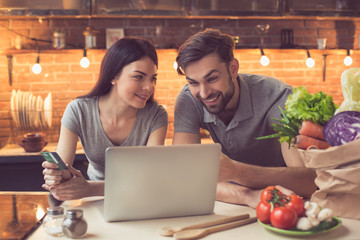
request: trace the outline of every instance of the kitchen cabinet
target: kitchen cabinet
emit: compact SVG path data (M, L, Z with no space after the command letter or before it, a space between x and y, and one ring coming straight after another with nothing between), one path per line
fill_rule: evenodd
M191 8L191 12L193 15L204 16L282 16L282 4L285 2L282 0L239 0L235 1L229 0L196 0L192 1Z
M90 14L90 0L53 0L49 1L45 0L0 0L0 16L57 16L80 15L86 15Z
M358 17L360 12L360 1L356 0L301 0L303 1L295 0L240 0L236 1L228 0L194 0L191 7L193 15L204 15L241 16L319 16L331 16L338 17L343 16Z
M44 160L41 155L29 154L21 154L23 155L4 156L0 156L0 191L46 191L40 187L44 182L42 171L43 171L41 164ZM85 154L76 154L74 165L75 168L80 170L85 177L88 178L86 173L88 164Z
M190 0L127 0L123 1L103 0L93 0L94 6L92 11L92 15L96 16L97 15L141 15L145 16L149 15L156 16L184 16L188 15L188 9Z
M106 0L55 0L51 1L41 0L4 0L0 2L0 16L53 16L57 17L62 16L72 16L88 18L89 16L94 17L130 17L193 17L233 17L262 16L269 17L316 16L339 17L359 17L360 9L360 1L356 0L249 0L239 0L235 1L231 0L122 0L118 1Z
M301 0L303 1L295 0L287 0L287 13L290 15L307 15L312 16L310 15L323 16L359 16L360 10L360 1L356 0Z

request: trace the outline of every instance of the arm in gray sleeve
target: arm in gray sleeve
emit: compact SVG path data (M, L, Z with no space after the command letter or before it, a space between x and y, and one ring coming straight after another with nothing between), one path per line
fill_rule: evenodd
M160 128L168 125L168 116L167 112L164 108L163 106L159 105L157 108L157 110L152 123L151 128L151 132L152 132Z
M79 136L79 130L80 128L78 118L79 120L79 117L75 108L77 108L77 105L76 105L74 100L73 99L67 106L63 114L61 121L62 125L66 127L68 129L75 134Z
M279 93L278 97L271 107L268 112L269 120L270 124L275 123L277 122L272 118L280 119L282 118L280 109L279 108L279 107L284 110L285 110L285 103L288 97L292 92L292 88L284 87L282 87L280 92Z
M176 99L174 113L174 132L178 132L191 133L198 134L201 124L203 114L202 111L202 106L197 104L196 100L191 96L189 92L181 91Z

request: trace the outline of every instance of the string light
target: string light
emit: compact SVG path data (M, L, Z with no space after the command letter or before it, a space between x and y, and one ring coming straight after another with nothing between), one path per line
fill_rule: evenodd
M42 70L42 68L40 64L40 56L39 58L40 51L38 46L36 42L36 44L38 55L36 61L36 62L32 67L32 72L35 74L40 74Z
M306 50L307 52L307 56L306 65L309 69L310 68L314 67L315 63L316 62L312 59L308 50Z
M39 51L38 41L39 42L54 43L52 42L54 41L41 39L36 38L32 38L27 36L23 34L13 30L5 26L0 24L0 27L2 27L11 32L15 33L16 35L35 42L38 53L37 59L35 64L32 67L32 72L35 74L40 74L42 70L42 68L40 64ZM84 52L84 56L81 60L80 63L81 67L85 68L89 67L90 63L89 59L86 56L86 51ZM78 48L78 46L68 43L65 44L68 46L70 46L74 48ZM42 21L42 18L39 18L39 22Z
M351 65L353 61L350 55L350 49L347 49L347 55L344 59L344 63L346 66L350 66Z
M80 61L80 66L84 68L85 68L89 67L90 63L89 59L87 57L87 53L85 48L83 52L83 57Z
M176 71L178 67L178 65L176 61L175 61L174 60L173 67Z
M269 58L265 55L263 50L264 49L260 48L261 54L262 55L260 59L260 61L261 65L266 66L268 66L270 62Z

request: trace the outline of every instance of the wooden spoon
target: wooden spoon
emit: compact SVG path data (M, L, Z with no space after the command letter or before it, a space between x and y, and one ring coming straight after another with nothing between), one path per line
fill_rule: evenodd
M186 226L168 227L164 227L159 230L159 233L164 236L172 236L177 232L178 232L189 229L194 229L208 227L225 223L236 221L244 219L249 218L249 214L242 214L244 215L239 215L230 217L226 217L221 219L211 221L203 223Z
M238 221L211 227L207 228L199 229L191 229L178 232L174 234L174 238L177 240L189 240L198 239L205 236L210 234L213 233L225 230L237 227L251 223L255 222L258 219L255 217L251 217L253 218L250 218Z

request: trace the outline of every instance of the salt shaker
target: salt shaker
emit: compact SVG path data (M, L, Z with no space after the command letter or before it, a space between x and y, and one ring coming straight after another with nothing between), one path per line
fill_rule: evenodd
M80 209L71 209L67 210L65 218L62 224L62 229L65 236L71 238L80 238L84 236L87 230L87 223L83 216L83 211Z
M61 207L51 207L47 208L47 214L44 219L43 224L44 229L46 232L47 233L53 236L57 236L58 237L63 235L62 224L64 220L64 209Z

